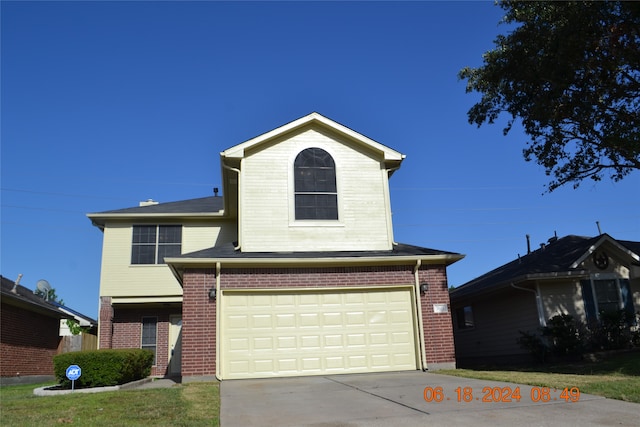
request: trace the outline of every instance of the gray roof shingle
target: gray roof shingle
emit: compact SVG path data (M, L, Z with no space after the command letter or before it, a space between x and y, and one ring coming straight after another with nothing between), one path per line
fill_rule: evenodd
M158 213L171 214L206 213L217 212L223 209L223 198L219 196L211 196L207 197L172 202L160 203L153 205L133 207L115 210L104 211L96 214L160 214Z
M449 255L463 257L457 253L438 250L403 244L396 244L391 251L323 251L301 252L245 252L234 250L234 243L228 243L222 245L184 254L175 258L186 258L191 259L195 258L210 259L233 259L288 258L307 258L311 259L326 258L344 258L367 257L401 257L406 256L413 257L417 256L442 255Z
M529 276L559 273L571 275L587 274L580 268L572 268L573 263L587 252L589 248L605 236L613 240L610 236L605 234L595 237L586 237L571 235L563 237L551 242L536 250L486 273L456 288L451 293L451 298L458 298L483 292L507 284L521 280ZM636 254L640 248L640 242L620 241L616 241Z

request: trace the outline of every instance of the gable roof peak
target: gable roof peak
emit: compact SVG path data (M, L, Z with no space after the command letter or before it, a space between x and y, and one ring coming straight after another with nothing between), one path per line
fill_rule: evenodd
M246 150L255 147L282 135L296 130L311 124L315 124L332 130L363 146L369 147L371 149L380 153L385 161L400 162L407 156L384 145L333 120L317 112L313 112L305 116L299 118L267 132L225 150L219 154L223 160L226 158L230 159L234 158L239 159L244 157Z

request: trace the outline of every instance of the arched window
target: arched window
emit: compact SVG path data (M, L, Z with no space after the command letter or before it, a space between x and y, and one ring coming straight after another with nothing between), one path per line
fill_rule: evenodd
M319 148L308 148L299 153L294 162L295 198L295 220L338 220L336 180L335 165L333 158L325 151Z

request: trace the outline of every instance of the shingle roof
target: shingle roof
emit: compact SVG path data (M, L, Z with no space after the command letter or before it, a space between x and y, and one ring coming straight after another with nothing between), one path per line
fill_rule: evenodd
M486 273L456 288L451 293L451 298L457 298L483 292L507 284L517 282L535 275L540 276L547 274L582 275L587 274L585 270L572 266L575 262L589 250L592 246L605 237L615 241L635 253L640 249L640 242L618 241L605 234L594 237L586 237L571 235L563 237L551 242L536 250Z
M234 250L234 243L226 244L197 251L181 255L175 258L186 258L191 259L195 258L210 259L240 259L281 258L285 259L292 258L306 258L310 259L327 258L344 258L367 257L400 257L407 256L411 257L424 256L449 255L462 258L463 256L457 253L438 250L403 244L396 244L391 251L325 251L303 252L245 252Z
M73 317L60 311L57 306L50 302L35 294L29 289L18 284L15 288L15 293L11 291L14 288L15 282L5 277L0 276L2 301L5 302L13 301L18 303L25 307L29 307L33 311L44 313L51 317L64 318L70 318Z
M640 242L617 240L618 242L629 250L636 254L640 255Z
M171 214L204 213L217 212L223 209L223 199L219 196L206 197L179 201L172 202L160 203L153 205L133 207L115 210L105 211L96 214L155 214L164 213Z

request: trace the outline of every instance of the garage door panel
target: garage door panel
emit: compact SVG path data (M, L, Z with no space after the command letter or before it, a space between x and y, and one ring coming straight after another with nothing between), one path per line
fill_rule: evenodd
M320 325L320 313L301 313L298 318L298 326L304 328L318 328Z
M361 334L347 334L347 341L348 345L350 348L359 347L364 347L366 344L366 338L365 334L359 333Z
M316 350L320 348L322 339L319 335L306 335L300 337L300 348L303 350Z
M334 347L342 348L343 344L342 335L325 335L324 338L324 349Z
M273 328L272 321L272 316L267 314L261 314L259 315L253 315L251 318L251 323L253 328L264 328L271 329Z
M277 314L275 315L276 319L276 326L278 329L287 328L295 328L296 326L296 318L295 314Z
M357 290L309 291L274 291L270 293L250 291L223 293L221 316L221 374L223 379L367 372L391 370L416 370L416 352L411 293L408 289L393 288L368 291Z
M365 316L364 312L355 312L349 311L351 312L346 312L345 317L347 325L352 326L364 326L365 324Z

